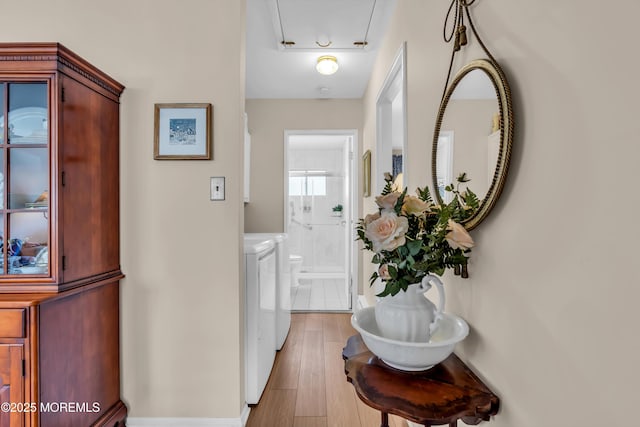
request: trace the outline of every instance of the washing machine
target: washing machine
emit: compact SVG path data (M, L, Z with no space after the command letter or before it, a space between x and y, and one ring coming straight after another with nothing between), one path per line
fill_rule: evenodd
M274 239L249 239L245 237L244 242L245 270L245 336L246 400L248 404L257 404L264 390L275 360L276 346L276 247Z
M291 276L288 237L287 233L245 233L245 238L254 239L274 239L276 246L276 278L277 282L276 295L276 349L280 350L284 344L290 328L291 322Z

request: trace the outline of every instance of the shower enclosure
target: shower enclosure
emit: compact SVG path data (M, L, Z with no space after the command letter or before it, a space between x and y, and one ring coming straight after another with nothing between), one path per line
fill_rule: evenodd
M334 273L340 275L345 275L345 253L344 236L346 224L344 217L344 203L341 190L344 185L345 177L334 171L318 170L291 170L289 174L290 189L289 193L290 223L289 233L292 251L303 257L302 273L327 274Z
M298 300L309 297L309 306L293 300L293 309L349 310L351 304L349 267L351 226L350 215L351 211L349 185L350 137L343 135L297 135L289 137L287 156L288 169L287 190L287 232L289 236L290 253L302 256L302 270L300 276L300 286L293 291L300 294Z

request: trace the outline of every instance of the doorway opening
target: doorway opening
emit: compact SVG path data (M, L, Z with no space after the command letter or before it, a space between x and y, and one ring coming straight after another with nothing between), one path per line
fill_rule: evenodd
M355 172L353 150L357 135L355 130L324 130L320 131L285 131L285 183L284 229L289 237L289 249L295 266L293 270L291 304L293 311L351 311L354 298L353 282L357 283L354 252L355 231L354 226L357 209L357 180Z
M437 157L436 161L437 169L436 173L437 179L437 191L442 199L446 204L450 203L453 197L453 193L445 191L445 187L453 183L453 157L454 131L440 131L437 146Z
M406 75L406 41L401 46L386 77L376 102L376 125L377 129L376 166L375 178L377 195L381 193L385 185L384 174L389 173L400 191L407 186L408 180L407 161L407 102Z

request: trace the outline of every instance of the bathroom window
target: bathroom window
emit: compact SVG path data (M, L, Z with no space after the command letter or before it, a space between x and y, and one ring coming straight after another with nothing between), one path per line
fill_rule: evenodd
M289 176L289 196L326 196L326 176Z
M305 191L306 187L305 183L306 179L303 177L289 177L289 195L294 196L300 196L305 195Z

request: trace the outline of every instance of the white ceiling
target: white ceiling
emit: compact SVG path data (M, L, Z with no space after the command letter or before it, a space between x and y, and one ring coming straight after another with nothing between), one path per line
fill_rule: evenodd
M246 97L250 99L263 98L361 98L364 93L378 49L397 0L247 0ZM334 55L338 60L339 70L331 76L323 76L314 69L320 55ZM367 42L364 48L353 42ZM282 45L282 40L296 44ZM330 43L326 49L317 45Z

